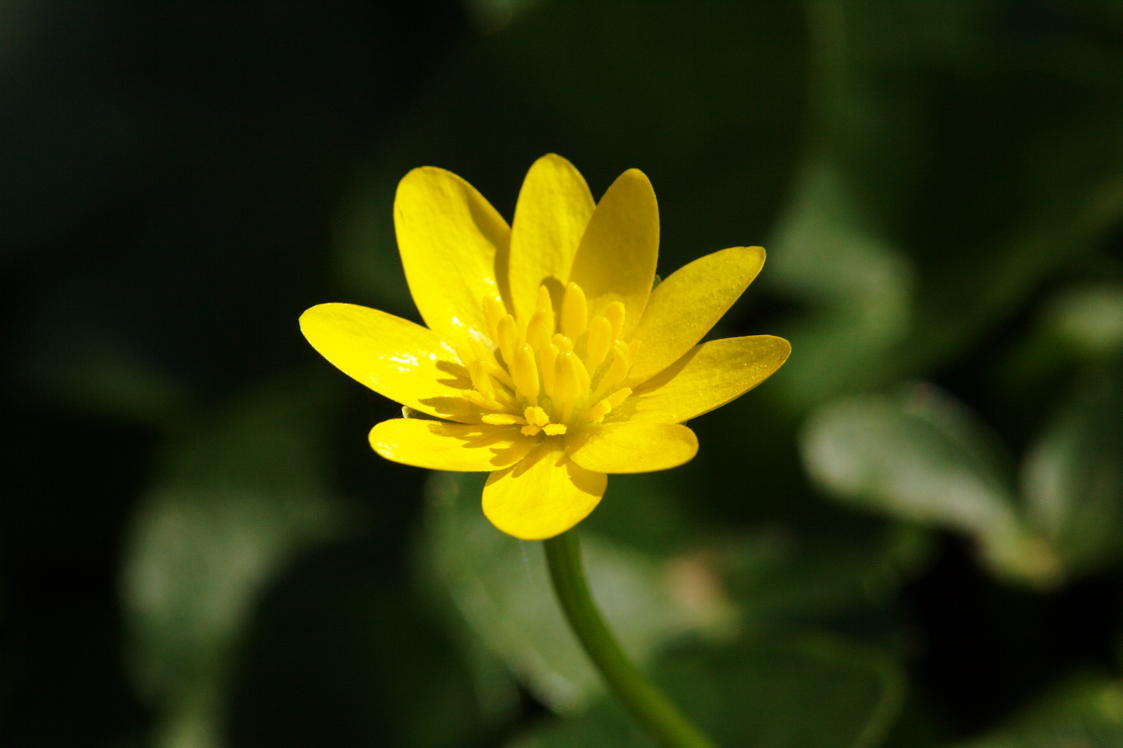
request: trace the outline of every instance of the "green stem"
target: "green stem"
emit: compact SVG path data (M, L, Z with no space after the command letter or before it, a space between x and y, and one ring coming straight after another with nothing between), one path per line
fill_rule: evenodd
M610 689L648 731L669 748L714 748L714 744L680 713L668 699L646 679L624 653L593 602L584 576L578 539L574 530L544 541L551 578L557 598L573 630L588 655Z

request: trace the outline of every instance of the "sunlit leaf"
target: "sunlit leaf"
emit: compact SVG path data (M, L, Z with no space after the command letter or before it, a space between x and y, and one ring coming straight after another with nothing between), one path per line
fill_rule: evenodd
M1116 355L1123 347L1123 284L1100 283L1100 284L1071 289L1056 299L1049 309L1048 322L1065 340L1086 355L1098 357Z
M1077 570L1120 558L1123 554L1120 538L1123 533L1123 429L1120 424L1123 407L1118 374L1105 372L1099 378L1090 377L1072 399L1066 403L1032 448L1026 459L1023 474L1024 491L1030 518L1053 543L1069 568Z
M981 544L985 559L1001 572L1044 582L1054 579L1059 571L1051 549L1027 530L1018 514L1016 502L1001 455L972 414L950 397L930 387L916 386L894 395L857 396L836 401L813 413L802 435L801 446L808 473L832 496L856 506L878 511L899 519L958 530L974 537Z
M988 458L994 449L979 436L979 427L958 403L931 387L916 387L894 396L860 396L837 401L816 412L807 424L802 440L803 458L812 477L841 500L882 511L907 520L951 527L981 535L1003 530L1015 524L1013 495L1003 479L1001 468Z

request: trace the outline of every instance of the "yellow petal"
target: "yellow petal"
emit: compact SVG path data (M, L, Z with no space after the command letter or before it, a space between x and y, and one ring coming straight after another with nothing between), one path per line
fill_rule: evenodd
M602 314L612 301L621 301L626 309L622 335L626 336L638 325L652 288L658 253L659 231L658 209L654 192L646 176L638 169L630 169L622 174L609 188L595 208L574 260L570 279L580 285L588 297L590 315Z
M684 425L672 423L646 423L624 422L590 427L584 430L569 454L573 461L591 471L607 473L634 473L656 471L676 467L692 459L698 450L698 442L694 433Z
M549 444L543 444L514 466L490 475L484 488L482 502L484 514L497 528L510 535L525 540L538 540L555 536L573 527L594 509L603 495L607 482L607 475L584 469L566 457L561 449Z
M394 217L398 246L410 291L422 317L430 328L454 340L458 340L466 327L486 331L482 302L485 296L507 296L499 281L505 284L510 233L507 223L470 184L451 172L432 167L422 167L410 171L399 184L395 198Z
M393 419L378 424L370 431L369 438L372 447L382 457L397 462L430 469L454 471L495 471L509 466L524 458L533 446L534 440L521 436L517 428L453 423L423 419Z
M679 269L654 288L642 318L632 337L637 343L637 353L629 377L632 382L641 383L679 359L710 330L740 296L760 271L766 258L762 247L734 247L704 256Z
M611 421L630 421L680 423L726 404L764 381L784 363L790 353L791 345L782 338L766 335L715 340L696 346L678 361L644 384L607 418Z
M301 330L311 345L330 362L350 377L388 398L428 414L455 420L474 420L475 409L465 403L460 396L462 387L471 387L469 374L435 333L414 323L375 309L349 304L332 303L318 305L307 310L300 318Z
M594 208L594 202L585 180L572 164L558 155L549 154L537 160L531 167L520 190L511 233L510 268L510 299L517 314L525 320L534 312L539 285L548 280L553 292L558 292L568 280L573 260Z

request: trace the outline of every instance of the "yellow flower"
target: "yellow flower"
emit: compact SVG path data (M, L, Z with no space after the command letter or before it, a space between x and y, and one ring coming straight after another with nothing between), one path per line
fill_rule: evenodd
M791 353L787 340L765 334L698 343L760 271L766 255L761 247L734 247L701 257L654 286L659 234L656 198L647 177L635 168L624 172L596 204L581 174L564 158L548 154L533 164L522 186L511 227L471 185L448 171L430 167L415 168L400 182L393 207L397 239L408 285L427 328L377 310L349 304L321 304L306 311L299 320L305 337L327 360L360 383L426 417L393 419L377 424L369 434L374 451L389 460L436 470L491 472L483 492L483 512L498 529L521 539L546 539L568 530L595 509L605 491L608 473L637 473L672 468L692 459L698 448L696 436L682 423L731 401L772 375Z

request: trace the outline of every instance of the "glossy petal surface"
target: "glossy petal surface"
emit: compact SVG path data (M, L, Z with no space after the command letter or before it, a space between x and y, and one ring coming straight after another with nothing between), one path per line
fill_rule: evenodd
M420 313L430 329L458 341L466 328L486 329L481 301L485 295L498 296L506 294L500 286L506 279L510 231L505 221L471 185L451 172L431 167L423 167L410 171L399 184L394 205L394 218L397 241L409 288Z
M569 455L574 462L591 471L607 473L636 473L663 470L679 466L693 458L698 449L698 442L694 432L682 424L658 423L612 423L586 429Z
M764 263L765 253L762 247L734 247L704 256L679 269L657 285L651 294L642 320L633 334L637 352L629 379L634 382L642 383L680 358L702 339L740 296L760 271Z
M509 466L523 459L534 445L534 441L521 435L516 428L453 423L423 419L393 419L378 424L370 431L369 438L372 447L380 456L393 461L424 468L452 471L495 471Z
M628 169L612 184L598 203L583 237L572 267L571 279L582 287L588 296L590 315L601 314L612 301L621 301L626 311L623 330L625 336L638 325L652 288L658 254L659 232L658 210L654 192L646 176L638 169Z
M568 280L572 265L583 235L594 210L594 201L584 178L570 162L554 154L549 154L537 160L529 170L519 194L511 233L510 276L511 301L515 312L525 318L533 311L539 285L545 281L558 293Z
M791 351L790 343L782 338L768 335L720 339L695 346L688 354L637 389L633 395L608 417L612 421L680 423L726 404L764 381L784 363Z
M586 470L564 456L564 451L549 444L543 444L518 464L490 475L483 491L483 512L496 527L506 533L524 540L536 540L549 538L568 530L588 515L600 501L607 484L607 475Z
M331 303L311 307L300 318L301 330L311 345L332 364L350 377L388 398L431 415L457 420L473 420L473 410L461 399L462 387L468 384L467 374L452 352L443 345L440 337L430 330L385 312L351 304Z

